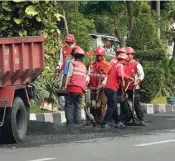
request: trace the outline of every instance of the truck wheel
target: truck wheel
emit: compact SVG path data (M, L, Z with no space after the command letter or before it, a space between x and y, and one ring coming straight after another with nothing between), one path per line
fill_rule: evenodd
M2 129L0 126L0 144L1 144L3 140Z
M22 142L25 138L27 130L28 118L27 112L24 104L22 99L20 97L16 97L14 100L12 108L7 108L5 120L4 124L2 128L3 132L3 140L8 143L18 143Z

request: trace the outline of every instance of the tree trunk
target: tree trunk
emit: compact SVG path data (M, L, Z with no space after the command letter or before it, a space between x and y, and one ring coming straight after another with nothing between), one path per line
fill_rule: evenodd
M118 24L115 24L114 31L114 33L119 40L120 46L120 47L124 47L125 44L122 38L121 37L119 29L117 25Z
M158 21L160 22L160 0L159 0L157 1L156 2L156 12L158 17ZM158 37L160 40L160 23L159 22L158 28Z
M69 33L68 28L66 16L64 8L63 10L64 22L67 35Z
M133 5L132 1L126 1L127 9L129 18L128 31L128 37L130 37L132 30L134 22L134 12L133 14L134 10L133 12L133 7L132 3Z

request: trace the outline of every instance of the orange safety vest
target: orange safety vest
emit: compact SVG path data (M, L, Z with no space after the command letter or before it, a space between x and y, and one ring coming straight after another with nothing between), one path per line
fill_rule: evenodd
M86 67L82 62L78 61L73 61L72 63L73 67L73 71L72 75L68 84L68 86L74 86L81 87L84 92L86 88L86 77L87 71Z
M134 60L130 62L126 65L125 71L126 75L130 76L131 78L135 78L135 80L138 76L137 75L137 68L138 62L135 60ZM131 82L128 88L129 90L130 88L130 90L134 88L134 82ZM140 87L140 83L139 83L137 88L139 89Z
M71 53L72 51L72 47L63 46L62 48L63 60L63 64L61 68L61 70L64 70L64 68L66 61L68 57Z
M98 89L98 88L101 84L102 82L109 72L111 67L110 63L104 60L102 61L98 61L100 62L96 61L92 62L89 64L89 70L88 68L90 75L90 80L88 86L88 88L94 90Z

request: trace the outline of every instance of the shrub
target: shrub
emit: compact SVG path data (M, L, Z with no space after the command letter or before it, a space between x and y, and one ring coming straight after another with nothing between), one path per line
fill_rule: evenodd
M136 50L136 58L141 60L142 61L159 61L165 58L165 50L162 48L155 48L157 49L145 50Z
M174 84L175 80L175 61L174 59L170 59L170 60L167 58L166 58L162 60L159 66L162 70L163 68L164 74L166 79L165 80L162 88L160 94L161 96L174 97L175 95L175 82Z
M142 83L141 86L141 101L147 103L151 102L158 94L160 91L163 85L165 79L164 75L164 71L161 69L153 67L146 67L144 70L145 74L145 78Z

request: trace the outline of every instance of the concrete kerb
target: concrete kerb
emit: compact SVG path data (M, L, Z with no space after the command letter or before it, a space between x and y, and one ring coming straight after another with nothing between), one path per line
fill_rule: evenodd
M144 112L146 114L161 113L170 112L174 112L175 110L175 105L165 104L150 104L142 103L141 105Z
M59 124L65 123L66 122L65 113L64 111L57 111L59 112L47 113L36 114L32 113L30 115L30 120L44 122L49 122ZM141 103L141 107L142 107L144 113L147 114L161 113L170 112L175 112L175 105L165 104L151 104ZM84 110L81 111L83 120L87 119L86 118L86 115Z
M57 111L59 112L45 113L38 114L32 113L30 115L30 120L33 121L45 122L49 122L59 124L65 123L66 122L65 113L64 111ZM81 111L82 117L82 119L85 120L86 118L85 111L83 110Z

